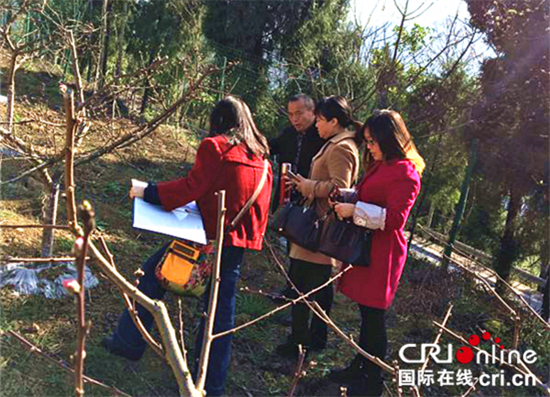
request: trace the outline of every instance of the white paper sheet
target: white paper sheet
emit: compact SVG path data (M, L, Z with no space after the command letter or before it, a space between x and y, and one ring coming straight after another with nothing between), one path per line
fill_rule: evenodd
M195 202L192 202L183 207L178 208L172 211L165 211L162 207L150 204L139 198L134 198L134 212L133 227L144 230L163 234L196 242L202 244L206 244L207 240L200 212Z

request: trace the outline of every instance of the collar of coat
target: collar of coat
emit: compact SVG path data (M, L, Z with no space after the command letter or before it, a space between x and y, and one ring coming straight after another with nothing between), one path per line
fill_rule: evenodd
M321 156L322 156L326 149L332 144L337 144L342 141L348 139L355 139L355 137L356 133L351 131L345 131L343 132L336 135L335 135L329 139L314 157L312 160L312 162Z

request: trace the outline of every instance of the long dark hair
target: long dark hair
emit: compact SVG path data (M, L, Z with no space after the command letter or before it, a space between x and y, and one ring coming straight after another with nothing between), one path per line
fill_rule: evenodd
M247 148L249 153L255 155L266 158L269 154L269 146L267 140L258 129L253 119L249 108L244 101L234 96L230 95L219 101L211 112L210 119L210 131L209 136L226 135L232 145L244 144Z
M356 132L355 139L358 145L363 141L361 134L361 123L355 120L352 115L352 109L345 97L339 96L331 96L322 98L316 105L314 112L316 116L323 116L328 121L333 119L337 119L339 125L346 128L353 126Z
M399 113L393 110L384 110L376 110L373 115L368 118L363 126L361 133L363 135L366 128L371 136L378 144L384 156L384 160L399 159L409 159L415 166L417 172L421 175L425 167L425 162L419 153L407 128L403 119ZM366 170L373 164L374 160L367 150L365 153Z

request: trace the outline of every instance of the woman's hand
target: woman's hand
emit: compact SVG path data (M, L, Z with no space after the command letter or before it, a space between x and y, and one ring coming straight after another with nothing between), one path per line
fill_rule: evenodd
M137 197L138 198L142 198L144 197L144 193L145 187L139 186L133 186L135 187L131 187L129 194L130 198L133 199Z
M297 175L291 178L289 178L291 183L300 193L300 194L304 195L304 190L305 182L308 180L302 176L298 174Z
M348 218L353 216L354 208L355 210L355 205L350 203L337 203L333 205L333 207L339 219L343 219Z

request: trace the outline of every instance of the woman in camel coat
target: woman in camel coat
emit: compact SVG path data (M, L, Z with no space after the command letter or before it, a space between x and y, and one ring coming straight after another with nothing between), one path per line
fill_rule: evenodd
M317 119L316 124L320 137L328 140L312 160L309 178L304 178L299 175L292 179L295 188L314 205L319 216L323 216L330 208L328 201L329 194L334 187L349 188L356 179L359 168L358 142L363 138L356 132L348 131L346 127L353 126L358 131L361 125L353 120L348 102L342 97L329 97L323 99L316 105L315 112ZM290 278L300 292L306 293L328 281L332 271L332 265L336 265L336 260L318 252L312 252L291 242L289 255L291 263L291 271ZM310 320L310 310L304 303L292 306L292 333L287 342L277 348L278 354L289 357L297 357L299 344L310 350L317 351L324 349L327 342L327 325L315 316ZM312 299L318 302L325 312L329 315L333 299L333 286L329 285L313 295Z

